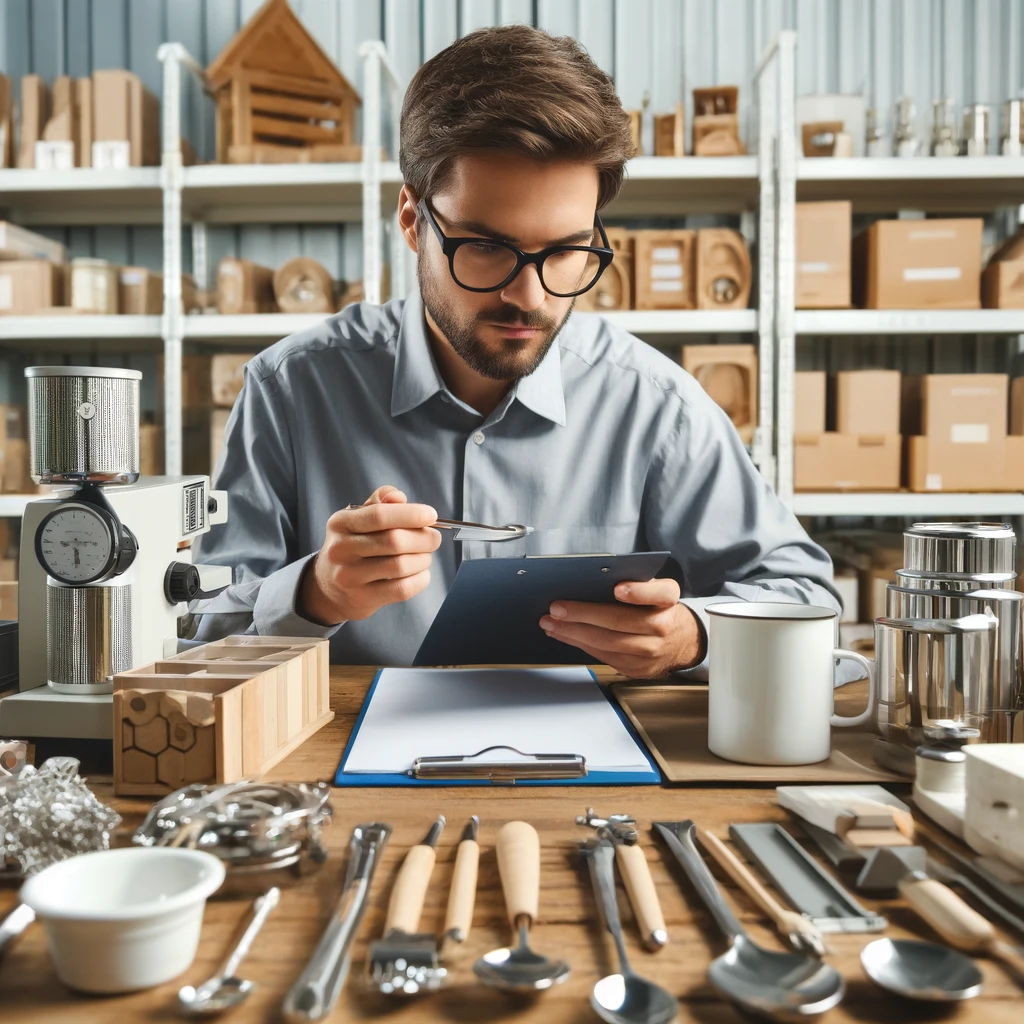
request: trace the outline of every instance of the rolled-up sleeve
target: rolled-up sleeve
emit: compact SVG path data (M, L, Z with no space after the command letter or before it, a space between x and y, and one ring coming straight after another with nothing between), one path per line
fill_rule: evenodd
M671 550L683 569L682 600L700 620L707 636L709 625L707 606L723 599L779 601L822 605L840 612L842 604L833 584L832 562L826 552L813 541L754 466L726 414L696 385L690 394L665 396L672 405L662 423L659 440L649 469L644 504L644 529L653 550ZM692 678L707 679L708 656L684 673Z
M340 627L324 627L301 616L296 607L296 598L304 570L315 553L297 550L296 459L289 421L273 376L261 377L258 360L246 366L244 386L229 418L215 476L217 488L229 493L229 520L200 538L193 556L197 563L231 566L234 584L209 599L194 602L189 608L198 622L195 640L208 641L238 633L293 636L329 637Z

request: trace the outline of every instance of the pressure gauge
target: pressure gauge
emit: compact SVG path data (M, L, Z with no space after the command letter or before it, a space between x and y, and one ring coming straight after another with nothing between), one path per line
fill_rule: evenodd
M137 544L133 535L108 509L82 501L69 501L63 503L47 514L38 527L35 540L37 558L48 575L60 582L72 586L90 584L122 573L134 560Z

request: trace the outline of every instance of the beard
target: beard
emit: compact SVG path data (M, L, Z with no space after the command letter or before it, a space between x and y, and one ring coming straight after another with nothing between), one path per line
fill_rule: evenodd
M514 382L533 373L541 363L571 314L574 302L560 322L556 322L539 310L523 310L507 302L489 311L461 316L455 307L442 296L421 257L417 262L417 279L424 307L453 349L468 367L481 376L491 380ZM478 326L485 324L518 328L536 328L543 332L539 342L535 339L502 338L497 349L483 341L477 333Z

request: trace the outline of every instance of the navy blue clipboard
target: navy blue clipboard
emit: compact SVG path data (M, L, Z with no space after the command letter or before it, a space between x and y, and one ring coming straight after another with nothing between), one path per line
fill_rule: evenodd
M334 778L334 785L338 787L473 786L489 786L495 784L486 779L425 779L402 773L345 773L344 768L374 694L382 669L377 670L358 717L347 742ZM590 771L583 777L572 779L535 779L517 780L512 788L532 786L589 785L658 785L663 781L662 776L646 746L641 739L632 723L607 688L599 686L601 693L613 708L648 764L650 772L617 773L612 771ZM596 682L597 678L592 670L588 670Z
M413 666L504 664L575 665L593 662L593 657L577 648L547 636L538 623L554 600L614 603L614 586L623 581L646 581L664 574L678 579L678 565L668 552L635 552L615 555L596 554L473 559L461 561L454 582L413 659Z

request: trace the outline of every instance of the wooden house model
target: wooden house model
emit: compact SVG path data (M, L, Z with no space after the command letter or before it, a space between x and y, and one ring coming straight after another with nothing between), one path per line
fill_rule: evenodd
M360 99L355 89L305 29L286 0L267 0L207 69L207 86L217 104L217 161L235 163L309 162L359 160L362 148L355 144L355 111Z

